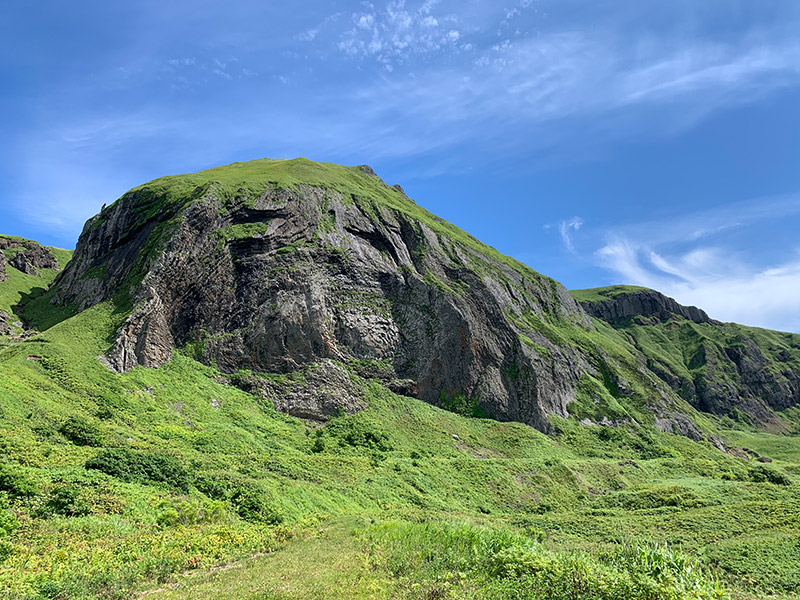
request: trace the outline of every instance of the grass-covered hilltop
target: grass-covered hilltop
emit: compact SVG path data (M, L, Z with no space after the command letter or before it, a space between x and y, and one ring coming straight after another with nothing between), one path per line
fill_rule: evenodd
M722 323L649 289L624 286L572 292L419 207L398 186L388 186L368 169L297 160L259 160L153 181L132 190L88 221L73 253L0 235L0 598L198 598L633 599L794 598L800 587L800 336Z

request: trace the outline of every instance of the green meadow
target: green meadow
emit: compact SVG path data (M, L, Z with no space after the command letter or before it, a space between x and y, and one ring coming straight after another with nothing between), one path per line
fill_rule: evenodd
M164 367L116 375L96 361L124 314L108 302L65 320L34 337L0 347L0 595L9 598L129 598L146 590L151 597L292 598L743 598L790 597L800 592L800 494L800 445L794 437L733 428L722 431L728 442L772 458L767 464L726 455L711 445L644 427L581 426L573 419L553 419L553 437L521 424L465 417L392 392L350 371L369 401L369 410L331 420L324 428L277 412L261 398L239 390L231 378L179 351ZM301 373L271 376L290 386L302 379Z

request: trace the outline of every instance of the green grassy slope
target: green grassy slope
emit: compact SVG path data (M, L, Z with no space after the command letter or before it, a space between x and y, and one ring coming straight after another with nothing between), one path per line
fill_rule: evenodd
M618 296L639 291L645 291L649 289L644 287L627 285L615 285L598 288L592 288L577 290L570 290L571 295L580 302L600 302L605 300L612 299Z
M39 276L24 273L10 265L6 265L6 272L7 278L4 282L0 282L0 310L17 319L21 319L21 311L18 307L43 294L55 278L59 271L55 269L39 269ZM50 247L46 247L55 257L61 269L65 266L72 256L72 251ZM22 245L18 248L12 247L3 251L7 258L11 258L22 249ZM24 242L31 241L16 236L0 235L2 238Z
M606 332L614 331L618 338L625 339L635 353L641 353L649 369L671 382L677 394L688 400L692 399L695 385L703 385L704 380L718 385L735 387L741 377L730 357L733 351L745 356L754 345L763 356L765 363L757 368L763 373L775 377L778 382L783 375L800 372L800 334L773 331L731 323L695 323L678 316L662 321L658 318L637 316L614 323L613 327L595 318L594 322ZM780 418L756 424L751 416L735 408L722 421L722 427L748 428L756 426L765 427L776 432L800 431L795 414L796 410L778 411ZM599 301L643 289L630 286L615 287L573 291L569 292L579 301Z
M586 594L597 593L597 575L613 567L605 553L624 547L626 540L652 540L681 545L707 568L718 568L724 582L749 597L769 591L795 593L799 582L793 552L800 533L798 486L800 447L788 443L768 466L724 455L708 444L652 430L579 426L575 420L553 420L558 436L550 438L525 425L466 418L390 392L376 383L362 382L371 408L356 415L336 419L322 429L276 412L262 400L233 387L220 373L180 354L159 370L137 369L125 375L112 374L96 360L123 316L108 302L72 317L36 337L0 349L0 560L0 596L12 598L125 597L143 582L167 579L174 572L199 569L289 545L326 521L359 515L395 523L365 534L354 553L378 556L390 588L400 597L427 597L420 592L451 573L465 573L481 582L470 593L488 595L532 576L530 561L547 560L549 577L565 583L570 552L585 551ZM403 524L416 521L453 522L461 523L452 535L458 571L449 563L427 565L418 577L415 557L402 550L405 538L421 540L435 555L438 539ZM524 552L521 558L494 556L504 547L488 545L476 555L459 541L492 536L501 530L520 537L507 553ZM522 562L521 574L506 573L505 561ZM455 585L438 597L465 597ZM486 571L482 565L491 558L500 570ZM528 548L542 532L545 545Z

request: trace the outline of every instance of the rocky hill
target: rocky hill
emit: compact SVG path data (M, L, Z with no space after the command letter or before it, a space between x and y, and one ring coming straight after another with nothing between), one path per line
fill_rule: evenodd
M527 597L631 600L651 597L724 599L729 586L739 598L794 597L800 590L796 559L799 530L800 408L796 402L799 336L720 323L649 290L620 287L572 292L434 216L364 167L343 167L300 160L240 163L191 175L161 178L132 190L87 223L74 254L12 237L1 255L0 307L13 319L11 335L0 336L0 597L29 600L45 598L230 597L238 593L282 597L370 596L488 598ZM208 574L174 580L178 572L207 570ZM302 587L322 573L333 583ZM215 589L182 593L202 580ZM664 544L680 545L691 558Z
M573 291L574 296L588 314L607 322L631 341L646 362L647 368L668 384L675 392L699 410L719 415L726 415L749 422L771 423L780 429L781 425L775 412L800 404L800 335L770 331L712 320L700 308L681 306L673 299L649 289L615 286L608 288Z
M651 290L597 298L579 305L560 284L501 254L416 205L398 186L388 186L368 167L344 167L300 159L252 161L184 176L165 177L132 190L87 223L77 245L74 259L54 284L51 301L82 310L114 298L128 314L103 359L112 370L125 373L136 366L157 367L170 360L174 348L194 347L198 358L233 375L245 370L254 374L236 380L248 390L256 390L289 413L321 420L363 408L363 399L347 385L346 365L355 364L394 390L460 412L528 423L545 432L550 430L549 417L574 415L585 422L646 422L699 439L706 437L687 403L700 410L724 415L738 409L758 420L774 418L774 410L798 403L796 364L790 362L773 377L762 373L765 359L754 341L725 348L701 344L677 367L606 327L599 330L590 315L616 326L633 318L651 318L660 323L676 318L713 328L719 326L698 309L685 307ZM313 366L308 388L286 392L258 374L291 372ZM775 353L790 352L791 341L783 341ZM737 372L736 384L725 374Z
M44 292L56 275L71 257L71 252L43 246L37 242L14 236L0 235L0 282L8 282L0 291L0 336L19 335L25 330L21 313L23 304Z
M565 415L582 375L595 371L583 354L537 330L549 323L562 323L571 328L593 330L590 320L561 285L500 254L414 204L399 188L386 185L367 167L343 167L298 161L258 161L186 176L164 178L131 191L86 224L72 262L55 284L56 300L83 309L113 297L121 289L130 290L133 311L119 331L106 361L120 373L139 365L157 367L171 358L173 348L195 344L203 361L232 374L242 369L285 373L318 363L316 388L346 380L341 364L357 360L383 364L375 371L391 387L435 404L452 405L505 420L522 420L546 431L549 414ZM325 418L363 405L344 389L321 401L291 402L284 406L296 414ZM282 403L264 380L249 382Z

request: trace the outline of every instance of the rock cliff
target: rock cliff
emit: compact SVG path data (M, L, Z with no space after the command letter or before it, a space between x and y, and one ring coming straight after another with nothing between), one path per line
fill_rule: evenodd
M573 293L587 313L607 322L632 340L651 371L668 384L677 394L701 411L762 422L775 421L775 412L800 404L800 336L723 323L711 319L699 308L682 306L672 299L652 290L616 286L591 290L580 290Z
M585 301L580 303L583 309L591 315L611 323L615 323L638 316L645 317L655 317L660 320L665 321L674 316L678 316L696 323L714 323L703 310L693 306L683 306L673 299L653 290L641 289L634 292L618 294L601 301Z
M32 275L38 275L38 269L59 269L59 264L55 257L48 249L33 241L10 237L0 236L0 280L4 280L6 276L6 263L24 273ZM2 250L14 250L12 257L8 260Z
M141 365L155 368L171 358L172 348L195 344L202 359L231 374L241 370L286 373L322 362L325 378L341 378L328 362L372 361L387 364L392 372L385 382L434 404L458 405L477 414L524 421L547 431L549 414L565 416L579 378L594 367L568 343L557 344L534 328L552 321L589 330L592 324L563 286L502 255L417 206L399 188L386 185L367 168L320 165L301 159L293 161L257 161L222 173L215 169L186 178L166 178L132 191L87 223L72 261L55 284L57 299L85 308L129 289L133 299L130 313L105 361L120 373ZM347 411L360 407L358 400L335 394L315 407L294 399L276 401L276 406L302 416L334 414L339 407ZM264 379L262 393L275 397Z

